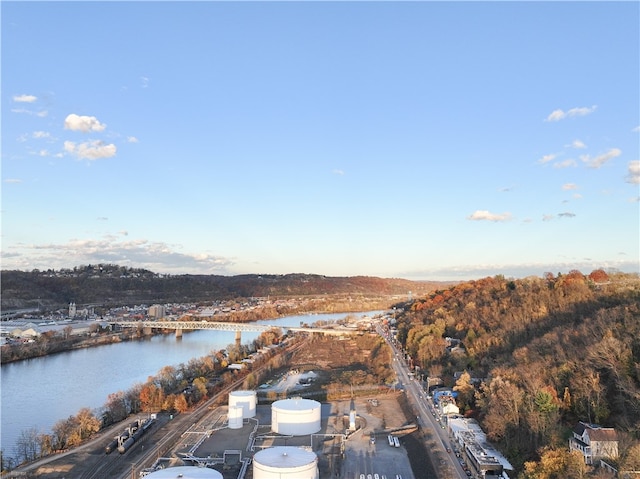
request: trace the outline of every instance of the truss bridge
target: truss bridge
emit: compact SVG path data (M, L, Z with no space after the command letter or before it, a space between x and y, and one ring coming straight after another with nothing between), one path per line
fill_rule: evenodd
M184 330L207 330L232 331L236 333L235 341L239 344L242 332L263 332L274 328L283 330L285 331L315 333L337 335L349 335L358 333L356 329L336 328L338 329L303 327L285 326L265 325L253 323L217 322L204 320L196 321L192 320L168 321L157 320L151 321L146 321L114 321L109 323L112 327L121 328L136 328L145 330L150 333L153 329L170 330L175 330L177 337L181 337Z

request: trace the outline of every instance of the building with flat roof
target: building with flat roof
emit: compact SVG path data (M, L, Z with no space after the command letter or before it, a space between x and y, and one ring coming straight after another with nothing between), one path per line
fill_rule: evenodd
M448 418L448 425L450 433L453 437L455 442L465 455L467 464L477 474L487 478L496 477L506 477L506 471L512 471L513 467L506 458L489 443L484 432L475 420L458 416Z

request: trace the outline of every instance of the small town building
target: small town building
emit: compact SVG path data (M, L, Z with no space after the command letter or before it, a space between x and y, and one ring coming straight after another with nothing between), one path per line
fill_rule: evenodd
M617 434L614 428L603 427L599 425L581 422L573 429L573 435L569 440L569 449L572 451L579 451L583 456L586 464L592 465L597 464L600 459L613 459L618 457L618 441Z

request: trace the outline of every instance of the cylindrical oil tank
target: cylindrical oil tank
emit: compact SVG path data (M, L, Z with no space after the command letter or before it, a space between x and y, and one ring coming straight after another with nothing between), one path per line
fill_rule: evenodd
M319 402L308 399L287 399L276 401L272 405L272 430L277 433L281 434L297 436L312 434L318 432L321 428L321 406Z
M289 446L282 446L264 449L256 453L253 458L253 479L319 479L319 473L317 463L318 459L315 453L297 447Z
M229 406L242 406L243 410L243 418L246 419L255 417L256 415L257 395L255 391L247 390L239 390L229 393Z
M223 479L223 475L219 472L211 468L192 466L179 466L175 467L171 467L153 472L145 476L145 478L152 479L173 479L177 478L188 479Z
M228 406L228 427L231 429L238 429L242 428L243 424L243 410L242 406Z
M124 441L118 448L119 453L124 454L135 442L135 438L131 437L130 437Z

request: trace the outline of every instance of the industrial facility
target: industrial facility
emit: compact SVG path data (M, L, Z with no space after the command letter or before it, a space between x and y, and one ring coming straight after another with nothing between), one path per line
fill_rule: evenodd
M254 479L282 478L319 479L318 451L324 456L343 453L343 444L346 438L345 421L349 420L349 411L345 411L345 418L333 423L327 419L322 420L322 404L316 401L299 397L278 400L270 404L258 405L257 391L237 390L229 394L226 415L220 415L212 424L205 426L193 425L181 438L182 445L176 452L177 458L159 458L154 466L145 470L143 475L148 477L221 478L226 476L197 475L211 471L219 474L224 471L235 477L243 477L247 473L251 473ZM355 411L351 411L351 417L355 422Z

